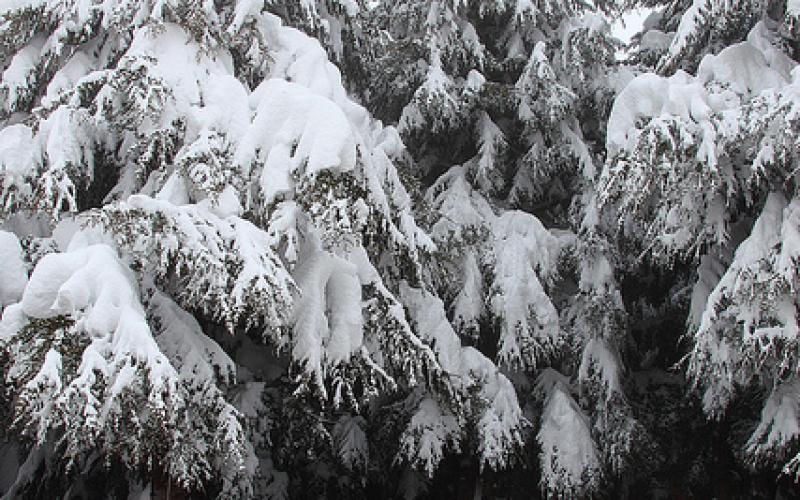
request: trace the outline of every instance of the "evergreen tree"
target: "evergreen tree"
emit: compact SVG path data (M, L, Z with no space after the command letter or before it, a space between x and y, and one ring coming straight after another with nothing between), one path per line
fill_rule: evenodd
M664 270L695 264L697 269L687 324L692 347L684 362L690 382L701 391L703 410L715 419L730 418L749 429L741 436L730 436L745 462L759 470L778 471L797 480L797 422L800 415L795 390L797 371L796 295L794 288L796 173L798 162L798 99L797 3L789 2L717 2L671 3L656 14L657 26L676 32L656 67L666 77L647 72L633 79L617 98L609 118L607 144L609 159L602 175L601 200L606 210L618 218L617 233ZM762 409L747 407L747 401L755 397Z
M659 73L670 74L679 69L694 72L705 55L716 53L730 45L743 41L752 28L760 21L765 21L774 34L776 45L797 58L797 40L800 9L795 2L783 0L756 1L750 0L723 1L717 0L645 0L629 2L634 5L655 9L645 24L645 30L640 33L636 51L651 62L655 62Z
M412 215L412 203L395 166L406 154L396 131L375 121L346 95L339 72L319 44L267 12L262 2L107 1L101 2L16 2L4 11L0 37L3 63L0 150L3 234L4 315L0 327L4 404L19 435L9 435L21 460L9 495L91 495L91 484L104 484L105 494L120 496L161 487L228 497L334 496L363 491L370 443L368 420L392 397L408 401L401 437L383 445L397 449L395 461L435 466L444 445L472 428L481 459L491 466L505 463L518 447L524 420L511 384L489 360L462 348L456 336L426 328L437 312L410 313L425 295L421 259L436 247ZM334 8L303 3L311 27ZM444 434L426 416L432 404L449 426Z
M614 251L596 222L594 184L603 154L604 120L617 87L613 56L617 46L600 11L583 2L397 2L382 2L372 13L368 26L374 31L372 47L362 55L365 101L383 118L396 122L424 182L431 184L425 199L432 212L431 234L439 250L429 279L443 298L454 330L511 373L521 399L532 402L540 430L528 439L537 443L542 489L547 496L592 495L621 475L642 434L623 389L621 349L627 338L626 315L610 261ZM575 446L560 445L568 433L575 438ZM607 11L617 8L612 2L597 4ZM569 373L566 378L547 366ZM569 290L579 282L579 294Z
M800 480L800 277L800 195L797 184L800 138L800 3L796 0L464 1L260 0L9 0L0 9L0 422L0 493L6 498L139 498L149 496L229 498L496 497L789 496ZM621 67L607 22L623 5L652 10Z

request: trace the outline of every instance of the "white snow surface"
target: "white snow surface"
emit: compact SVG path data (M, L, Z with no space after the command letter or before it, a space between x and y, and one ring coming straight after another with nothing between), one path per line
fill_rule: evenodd
M336 104L300 85L277 79L264 81L251 95L251 102L257 102L256 116L251 126L245 134L237 152L236 161L243 167L253 163L264 164L260 182L266 203L271 203L277 195L290 191L294 184L292 180L295 176L313 175L320 170L331 169L345 171L354 169L356 158L356 148L355 137L347 117Z
M27 268L23 260L22 251L19 241L14 234L6 231L0 231L0 309L10 304L15 303L20 299L27 284L28 279Z
M363 323L361 307L361 283L357 274L356 266L321 249L305 259L296 269L294 275L302 294L296 305L297 314L294 325L293 357L306 363L306 369L317 375L319 387L324 388L323 380L328 366L334 366L347 361L363 344Z
M13 380L29 372L34 376L21 388L19 403L34 410L17 416L30 422L25 429L41 446L56 430L71 456L78 456L91 450L118 455L133 468L148 458L131 449L114 450L103 448L101 436L124 425L130 438L141 442L152 437L146 429L159 428L164 434L160 435L175 452L164 458L170 474L185 485L201 481L197 471L211 468L210 463L224 455L234 470L243 458L242 428L236 410L227 402L215 383L234 380L234 365L219 346L203 334L194 318L158 292L153 296L152 311L162 329L155 338L140 300L134 276L110 246L99 244L46 255L37 264L19 303L7 307L0 322L0 339L13 355L8 377ZM69 321L59 330L41 332L36 344L48 346L43 363L31 359L30 347L13 339L27 324L59 315ZM206 428L209 421L199 417L209 403L216 409L211 421L211 431ZM196 437L210 431L213 436L210 446L197 441ZM63 347L68 342L81 347L83 351L73 352ZM66 371L68 363L73 365L74 374ZM167 422L178 430L169 432Z
M570 394L568 382L564 376L549 368L540 375L536 390L546 395L541 425L537 438L541 448L540 459L542 466L542 487L547 491L570 491L579 496L589 494L592 488L598 484L602 471L600 457L591 435L591 423Z

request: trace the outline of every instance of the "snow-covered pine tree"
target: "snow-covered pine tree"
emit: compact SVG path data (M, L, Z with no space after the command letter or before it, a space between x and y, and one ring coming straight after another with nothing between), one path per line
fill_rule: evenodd
M415 224L409 197L393 164L406 154L396 131L375 121L346 95L339 72L316 41L282 23L261 1L214 2L105 0L101 2L20 0L4 6L0 34L2 110L0 136L3 273L1 338L4 405L19 435L10 437L19 463L7 495L92 494L93 483L120 496L163 487L232 497L341 494L364 485L370 447L367 422L388 394L408 401L394 461L434 468L448 442L456 448L464 428L476 429L482 462L502 466L520 446L524 421L513 387L489 360L462 346L445 321L436 331L443 309L424 287L420 257L435 250L431 239ZM319 22L320 6L303 3L309 25Z
M613 248L596 246L604 238L594 219L596 164L603 156L603 122L615 91L614 56L616 45L600 12L584 2L412 2L400 0L383 2L371 12L372 49L364 53L364 101L384 119L396 121L428 189L425 200L432 211L431 234L439 249L429 278L444 299L454 331L512 373L522 399L540 402L540 431L530 439L538 442L541 486L546 495L590 495L619 475L640 431L622 388L621 344L626 336L625 314L610 262ZM580 442L576 453L557 444L564 433L573 433ZM574 376L570 379L545 369L549 364ZM577 295L568 289L573 280L581 283ZM614 2L602 2L603 9L614 9Z
M365 51L365 101L380 117L396 122L414 157L432 181L454 164L463 163L470 181L486 195L510 199L519 206L538 206L539 210L558 211L543 201L559 201L568 207L570 186L556 181L556 170L569 180L582 171L573 167L584 162L589 155L580 120L597 120L597 110L602 117L613 93L605 76L616 46L601 15L584 2L411 2L401 0L382 3L370 12L373 49ZM561 205L560 223L566 222L566 207ZM597 122L585 128L600 131Z
M665 76L647 73L634 78L617 98L609 118L607 142L609 160L602 175L601 198L605 209L619 218L618 234L665 270L692 262L698 267L687 323L693 346L686 358L689 379L701 391L704 410L712 417L722 420L733 407L739 407L736 425L748 429L744 438L731 437L744 461L760 470L777 471L798 481L798 421L800 414L798 395L796 266L798 134L800 104L798 58L797 1L767 2L698 2L670 3L660 14L662 30L676 32L657 67ZM742 416L742 409L754 396L762 407ZM692 68L692 74L674 68Z

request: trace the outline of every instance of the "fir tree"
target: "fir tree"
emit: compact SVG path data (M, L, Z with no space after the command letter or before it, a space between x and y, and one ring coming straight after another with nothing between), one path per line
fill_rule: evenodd
M676 33L656 68L666 76L646 73L635 78L619 95L610 114L607 143L610 157L602 176L601 196L605 209L619 217L618 234L664 269L698 265L687 325L693 345L686 359L688 378L701 391L703 408L710 417L720 419L755 393L763 408L735 418L753 419L748 437L733 440L745 462L761 470L778 471L797 480L796 396L792 396L797 365L792 359L796 347L793 264L794 243L798 120L796 2L695 2L690 5L668 4L660 13L660 26ZM675 68L689 68L693 75Z
M362 59L368 83L363 93L367 103L388 120L395 120L425 182L432 183L425 198L433 213L431 233L439 249L430 278L444 300L455 331L513 373L523 400L538 401L540 431L528 438L539 443L542 490L548 495L591 495L621 474L642 433L622 388L621 346L626 340L625 312L607 253L614 252L593 247L604 238L594 218L596 166L603 153L603 120L615 91L614 56L616 45L600 12L581 2L384 2L372 13L373 47ZM575 431L580 453L556 445L559 436ZM541 370L550 365L574 376L561 379ZM573 278L581 283L579 295L564 293ZM389 70L390 61L405 60L403 72ZM561 422L552 422L553 411L565 416ZM603 2L602 9L611 10L617 6ZM530 391L537 379L540 391Z
M260 2L174 2L16 2L2 14L3 126L0 136L3 221L21 237L36 228L36 243L24 249L12 233L3 233L4 273L15 281L3 285L3 386L23 460L11 494L43 495L40 479L66 495L78 494L84 477L106 478L129 492L165 486L229 497L343 494L363 490L367 465L366 422L387 396L408 398L410 414L422 414L432 401L457 423L456 433L473 424L485 463L504 463L519 445L519 430L525 422L510 383L489 360L462 351L457 337L440 340L405 312L423 292L421 259L436 247L415 222L410 198L394 165L406 154L396 131L379 123L345 95L340 74L317 41L285 25ZM434 463L426 428L412 419L394 444L398 462ZM308 27L326 20L329 38L334 36L331 5L302 5ZM333 485L320 463L341 474ZM34 255L37 247L51 250L47 256Z

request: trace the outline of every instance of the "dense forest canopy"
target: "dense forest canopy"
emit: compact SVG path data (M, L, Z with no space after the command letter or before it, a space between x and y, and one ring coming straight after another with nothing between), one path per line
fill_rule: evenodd
M797 498L800 494L800 147L800 0L37 0L7 0L0 5L0 490L1 498ZM650 14L627 46L615 37L610 23L636 8Z

